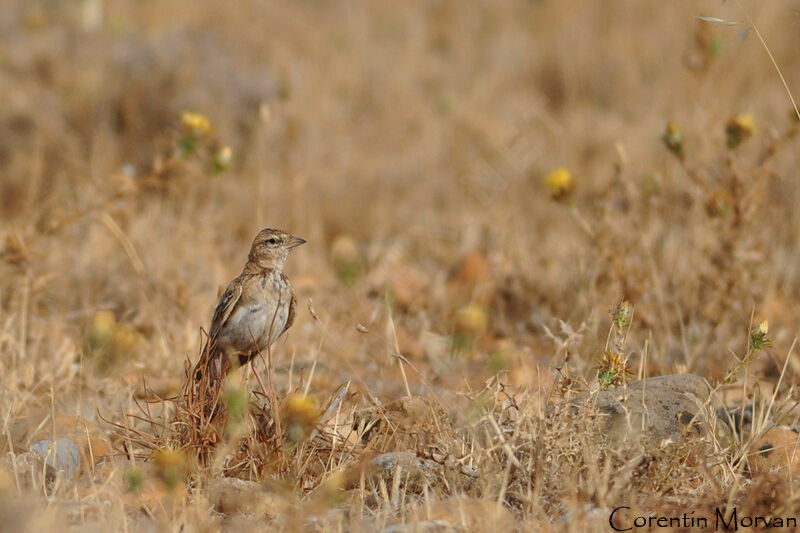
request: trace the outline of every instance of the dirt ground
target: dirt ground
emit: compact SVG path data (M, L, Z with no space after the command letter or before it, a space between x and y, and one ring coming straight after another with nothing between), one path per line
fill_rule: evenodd
M616 506L665 517L693 510L711 518L718 507L749 516L794 516L800 502L794 458L760 467L752 461L762 433L775 426L793 427L799 364L793 350L800 313L798 142L800 119L789 93L800 96L796 2L702 1L688 3L534 0L366 2L317 0L219 2L103 0L72 2L4 0L0 10L0 530L181 531L245 530L382 531L582 530L605 527ZM218 400L225 411L212 429L187 408L184 381L200 352L220 292L242 269L253 237L264 227L282 228L308 241L293 251L285 269L298 294L295 325L262 357L229 377ZM632 456L612 448L586 414L560 411L563 398L638 378L677 373L700 374L729 408L750 406L758 423L728 444L700 439ZM81 456L47 468L31 447L57 438L72 442Z

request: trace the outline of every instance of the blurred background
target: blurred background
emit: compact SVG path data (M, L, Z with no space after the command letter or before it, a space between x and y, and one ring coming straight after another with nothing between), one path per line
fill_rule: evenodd
M281 389L316 364L310 392L325 395L348 378L387 398L422 388L424 379L446 389L477 385L500 371L516 386L538 386L553 364L593 381L592 361L602 354L610 322L607 310L625 298L635 310L627 347L634 373L696 372L719 380L746 344L751 320L769 319L776 355L757 363L767 375L781 365L795 332L798 293L796 116L775 68L736 2L506 1L471 3L444 0L408 3L329 1L211 3L176 0L3 1L0 5L0 337L5 403L10 413L54 400L78 412L90 412L108 396L124 401L145 375L165 391L178 389L186 358L195 358L220 290L241 271L252 237L263 227L280 227L309 240L294 252L286 268L301 302L298 320L276 353ZM743 2L792 89L797 89L797 2ZM394 351L414 364L405 384Z
M0 523L13 530L63 529L64 524L110 529L192 531L239 524L242 529L307 525L326 512L332 528L369 531L431 511L435 498L455 507L449 524L484 523L490 510L538 529L586 531L579 514L596 517L641 491L643 516L752 500L762 515L794 514L796 489L742 469L748 451L766 457L763 445L750 440L734 461L706 448L665 448L666 463L604 459L572 416L543 418L563 395L643 376L693 372L712 382L742 380L720 389L727 406L773 388L783 367L783 388L798 382L800 365L791 353L800 315L798 113L786 89L798 92L798 1L513 0L380 2L374 1L0 0L0 442ZM270 450L247 427L280 419L255 418L258 384L248 369L222 399L239 421L226 429L214 460L218 471L192 469L193 453L218 441L175 440L192 426L173 416L181 404L160 401L179 394L189 365L196 360L220 292L241 272L253 237L264 227L282 228L309 241L293 251L286 268L299 300L296 324L272 348L275 383L283 420L304 440L342 384L351 383L333 428L313 442L275 440ZM58 483L40 461L57 436L72 444ZM389 459L382 479L364 484L364 464L378 451ZM424 457L428 478L402 475L392 465L421 465ZM773 395L762 421L783 424ZM265 363L258 359L252 369L265 376Z

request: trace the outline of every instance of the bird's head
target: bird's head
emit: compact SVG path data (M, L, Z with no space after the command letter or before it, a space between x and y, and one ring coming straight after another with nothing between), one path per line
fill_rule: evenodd
M248 259L250 263L256 265L261 268L267 269L271 268L282 270L291 249L306 242L304 239L296 237L283 230L267 228L259 232L252 244Z

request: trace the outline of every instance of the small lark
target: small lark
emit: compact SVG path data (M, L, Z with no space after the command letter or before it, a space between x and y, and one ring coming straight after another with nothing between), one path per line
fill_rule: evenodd
M296 312L296 300L293 288L283 269L291 249L307 242L282 230L267 228L258 233L250 249L248 261L240 275L231 281L221 298L214 312L209 333L209 342L202 356L206 363L213 362L209 369L212 379L223 378L230 364L230 356L238 355L240 365L244 365L260 352L265 352L269 346L292 325Z

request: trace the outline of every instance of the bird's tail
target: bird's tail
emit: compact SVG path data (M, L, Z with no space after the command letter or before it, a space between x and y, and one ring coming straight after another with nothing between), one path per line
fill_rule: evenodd
M218 349L213 341L209 339L204 344L198 360L191 369L184 387L183 395L186 411L193 414L191 427L195 430L211 427L215 421L220 421L219 416L222 411L221 400L222 384L227 371L224 361L224 353Z
M191 384L192 396L197 399L201 398L214 399L218 396L222 383L230 368L230 361L221 350L217 349L216 344L212 339L208 339L204 345L199 358L192 371L193 384Z

